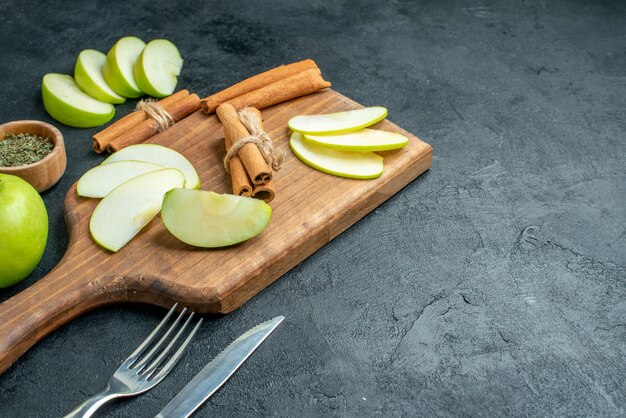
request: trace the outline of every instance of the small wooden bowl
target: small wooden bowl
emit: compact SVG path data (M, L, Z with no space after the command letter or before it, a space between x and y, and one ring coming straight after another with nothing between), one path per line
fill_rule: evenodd
M21 120L7 123L0 125L0 140L10 134L26 133L43 137L48 137L52 139L54 147L49 155L34 163L27 165L12 167L0 167L0 173L15 175L25 180L29 183L39 192L45 191L57 183L65 171L67 162L66 153L62 134L58 129L48 123L32 120Z

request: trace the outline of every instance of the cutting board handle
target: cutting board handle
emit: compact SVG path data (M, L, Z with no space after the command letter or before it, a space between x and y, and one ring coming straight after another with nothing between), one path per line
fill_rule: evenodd
M73 276L80 273L77 268L67 267L69 263L61 262L58 266L32 286L0 304L0 375L26 351L37 342L54 330L79 315L97 306L106 304L110 294L106 289L116 277L112 276L95 279L88 283L72 280Z

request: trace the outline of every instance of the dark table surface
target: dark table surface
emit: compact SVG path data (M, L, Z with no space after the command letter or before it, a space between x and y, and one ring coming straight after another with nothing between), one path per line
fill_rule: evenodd
M363 104L388 106L390 119L434 146L433 168L235 312L206 322L180 366L160 385L144 396L112 404L101 411L103 416L153 417L181 387L232 339L254 324L282 313L287 320L228 383L200 409L200 416L300 415L465 416L539 415L624 416L626 395L626 4L618 1L396 1L390 2L316 1L296 2L169 1L102 2L1 2L0 7L0 122L34 118L56 124L65 136L69 162L63 180L43 195L50 217L49 241L43 260L31 276L14 287L0 291L0 302L38 281L61 259L68 242L61 206L66 192L81 174L104 159L91 151L90 137L97 129L73 129L54 122L44 111L40 97L41 75L50 72L72 73L76 55L86 47L106 51L120 36L135 35L147 40L164 37L177 43L186 61L178 84L203 96L278 64L313 57L337 90ZM0 377L0 417L59 417L102 388L113 371L163 316L164 310L142 305L118 305L92 311L46 337ZM117 107L118 118L132 109L133 101Z

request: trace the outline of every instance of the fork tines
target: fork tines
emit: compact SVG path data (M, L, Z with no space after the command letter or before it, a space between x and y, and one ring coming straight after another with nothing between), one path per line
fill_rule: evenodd
M129 357L124 363L122 367L126 366L130 370L132 370L147 380L159 379L165 376L176 364L183 354L185 349L192 339L203 321L202 317L198 320L193 328L182 342L178 343L194 316L193 311L188 315L186 320L180 325L181 322L187 313L188 309L184 308L173 321L169 328L164 328L168 323L178 307L178 302L170 310L164 318L143 342Z

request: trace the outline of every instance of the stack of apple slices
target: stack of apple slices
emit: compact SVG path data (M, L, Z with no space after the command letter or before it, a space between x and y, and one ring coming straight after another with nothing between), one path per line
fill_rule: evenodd
M306 164L325 173L343 177L358 179L370 179L379 177L383 171L383 158L374 151L386 151L404 147L408 142L408 138L400 134L392 132L370 129L368 127L384 119L387 115L387 108L377 106L331 114L295 116L289 120L288 125L293 132L290 141L290 146L295 155Z
M77 59L74 72L74 78L68 75L52 73L45 75L42 82L42 98L47 112L55 119L69 126L85 128L99 126L113 118L115 111L113 105L125 102L126 98L135 98L148 94L155 97L165 97L173 93L183 64L183 60L176 46L168 40L158 38L146 44L140 38L132 37L122 37L106 55L99 51L88 49L81 52Z
M77 182L77 193L82 197L103 198L95 209L90 221L90 230L94 240L108 250L116 252L126 244L161 211L164 224L171 233L183 242L200 247L219 247L231 245L247 240L261 233L269 223L272 209L263 201L251 198L196 190L200 185L199 177L194 167L184 156L166 147L154 144L140 144L127 147L110 156L100 165L86 172Z

